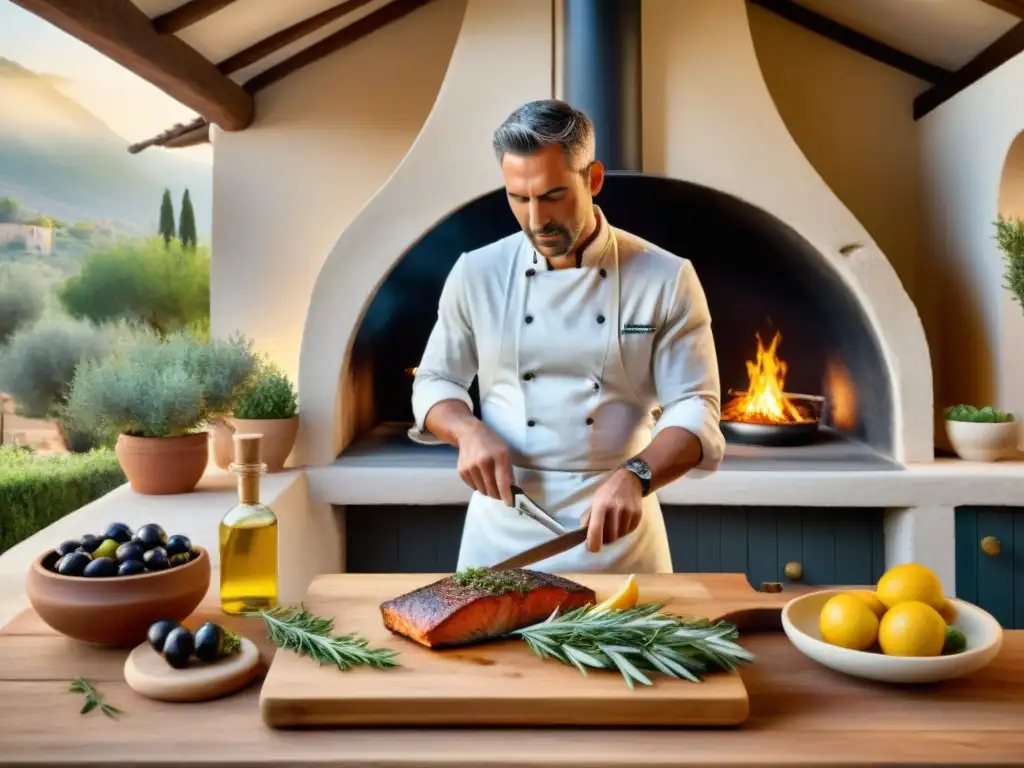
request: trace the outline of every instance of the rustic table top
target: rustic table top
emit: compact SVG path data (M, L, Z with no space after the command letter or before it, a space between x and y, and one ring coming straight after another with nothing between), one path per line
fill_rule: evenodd
M31 611L26 611L0 632L0 765L39 766L180 766L284 765L294 768L329 766L643 766L858 765L926 764L937 765L1024 764L1024 631L1007 632L1000 656L988 667L969 679L919 687L890 687L837 674L803 657L780 631L745 635L744 644L759 656L757 664L742 672L751 700L751 717L743 727L723 729L517 729L514 736L502 729L385 729L276 731L263 726L258 710L259 682L221 701L185 704L162 703L137 696L123 681L123 665L129 651L88 647L54 633ZM257 621L226 617L212 604L197 611L189 626L211 619L244 633L259 644L266 664L274 653ZM107 701L124 712L117 721L96 711L80 716L82 695L67 692L70 680L78 675L93 680Z

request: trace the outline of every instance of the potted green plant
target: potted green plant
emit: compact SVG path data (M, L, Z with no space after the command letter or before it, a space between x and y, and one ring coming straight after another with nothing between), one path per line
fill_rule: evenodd
M150 495L192 492L204 473L208 460L208 435L202 428L213 415L230 411L240 391L256 371L258 361L246 339L237 336L227 340L203 339L184 331L164 337L152 332L144 334L133 344L94 361L85 361L76 369L67 398L66 417L73 425L92 434L117 435L115 452L133 490Z
M1024 221L1016 218L1008 219L1000 215L995 223L995 238L1004 260L1004 288L1012 293L1014 298L1024 311Z
M265 361L244 388L235 402L233 415L226 420L233 432L263 434L261 446L262 457L269 473L281 471L295 444L299 423L297 394L290 380L276 365ZM226 459L225 465L230 462L230 455L222 450L218 462ZM226 447L231 447L230 432L227 437Z
M986 406L980 409L972 405L962 404L950 407L945 413L946 432L952 446L960 458L970 461L984 461L989 462L1012 457L1016 454L1019 435L1019 424L1013 414Z

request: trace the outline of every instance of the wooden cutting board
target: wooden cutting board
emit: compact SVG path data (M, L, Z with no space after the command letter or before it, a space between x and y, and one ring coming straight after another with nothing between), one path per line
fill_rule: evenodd
M638 685L630 692L618 671L593 670L585 678L576 668L535 656L523 640L515 639L447 650L430 650L385 629L378 606L384 601L442 578L443 574L334 574L314 578L303 603L312 614L336 618L335 633L355 632L367 638L371 646L398 649L401 667L384 670L356 669L342 672L287 651L277 651L261 690L260 708L263 721L272 727L398 725L507 725L530 726L557 725L736 725L746 720L749 712L748 694L738 673L712 673L700 684L653 675L654 686ZM658 602L674 614L731 620L741 629L779 628L779 615L789 595L755 592L742 574L637 575L641 602ZM618 590L626 577L615 575L564 575L595 590L598 602Z

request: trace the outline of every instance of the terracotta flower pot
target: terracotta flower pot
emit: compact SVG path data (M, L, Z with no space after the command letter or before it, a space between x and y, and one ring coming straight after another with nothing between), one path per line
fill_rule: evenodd
M210 434L215 465L223 470L227 470L234 457L233 435L235 431L228 418L222 418L211 422L209 430Z
M299 415L286 419L247 419L231 418L230 421L236 433L243 434L263 434L261 444L261 460L266 464L268 472L279 472L290 455L296 440L299 424Z
M132 489L138 493L148 495L162 495L186 493L193 491L205 472L209 457L207 432L202 432L174 437L138 437L121 434L116 442L115 453Z

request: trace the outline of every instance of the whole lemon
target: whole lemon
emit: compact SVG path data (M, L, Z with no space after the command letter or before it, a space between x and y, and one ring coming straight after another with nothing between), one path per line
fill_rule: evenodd
M886 611L886 607L874 592L867 590L852 590L847 593L864 602L867 606L877 616L880 620Z
M863 600L843 592L830 598L823 607L819 619L819 628L823 639L830 644L854 650L866 650L876 642L878 636L879 620Z
M946 642L946 624L938 611L923 602L911 601L901 603L889 609L880 622L878 633L879 646L884 654L892 656L915 657L931 657L940 655Z
M942 610L945 603L941 581L931 570L921 564L907 563L892 568L883 575L876 586L876 594L883 604L890 609L899 604L912 601L924 603L937 611Z
M958 613L955 605L947 599L944 603L943 607L939 612L948 626L956 620Z

